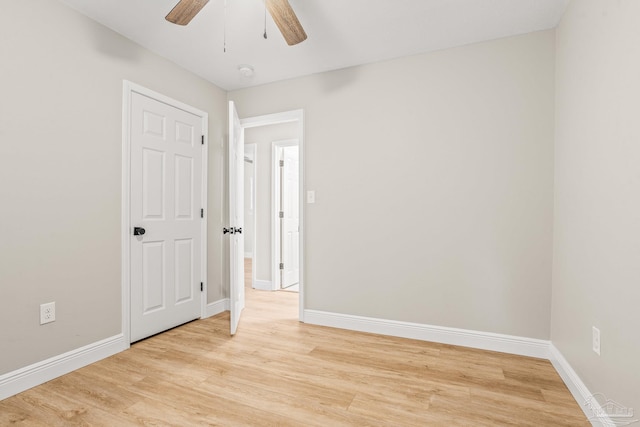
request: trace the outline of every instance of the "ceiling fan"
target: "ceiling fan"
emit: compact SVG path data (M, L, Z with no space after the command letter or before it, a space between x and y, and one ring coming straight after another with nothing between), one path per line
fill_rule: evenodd
M265 0L267 8L269 12L288 45L297 45L308 38L295 13L287 0ZM200 11L210 0L180 0L164 19L178 25L187 25Z

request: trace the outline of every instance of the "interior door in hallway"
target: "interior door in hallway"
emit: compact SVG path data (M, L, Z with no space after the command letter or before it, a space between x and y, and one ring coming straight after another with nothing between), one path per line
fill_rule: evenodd
M130 119L130 219L133 227L130 238L131 298L130 312L131 316L130 337L133 342L200 317L201 297L201 245L202 221L201 217L202 161L203 118L189 112L133 91L131 100Z
M282 148L281 177L281 237L281 261L282 265L281 274L281 288L287 288L295 285L299 283L299 174L299 151L298 146L288 146Z

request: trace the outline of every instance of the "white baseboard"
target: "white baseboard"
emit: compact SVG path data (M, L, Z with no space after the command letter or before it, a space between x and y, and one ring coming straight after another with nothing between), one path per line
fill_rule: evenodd
M256 279L254 283L254 284L253 288L259 290L271 291L273 290L272 283L271 281L265 280L258 280Z
M398 321L380 319L312 310L304 310L304 322L312 324L379 334L468 347L548 359L550 341L515 336L461 329Z
M0 376L0 400L4 399L73 371L125 350L129 348L129 343L126 342L123 334L114 336L65 353Z
M597 400L593 399L594 394L590 391L557 348L551 342L550 347L550 361L587 417L594 426L612 427L617 425L607 416Z
M229 310L230 301L228 297L220 300L207 304L206 309L206 313L205 318L213 316Z

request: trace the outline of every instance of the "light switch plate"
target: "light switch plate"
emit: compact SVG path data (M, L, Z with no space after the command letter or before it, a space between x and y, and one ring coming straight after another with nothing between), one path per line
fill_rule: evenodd
M307 191L307 202L308 204L312 204L315 203L315 191L311 190Z

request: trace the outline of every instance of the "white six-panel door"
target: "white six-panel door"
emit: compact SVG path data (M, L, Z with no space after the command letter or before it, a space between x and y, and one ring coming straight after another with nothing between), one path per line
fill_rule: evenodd
M131 237L130 247L131 283L131 343L138 340L200 317L201 295L201 228L202 144L202 118L175 107L133 91L131 99L130 125L131 173L130 203ZM144 235L133 235L133 227L145 228Z

